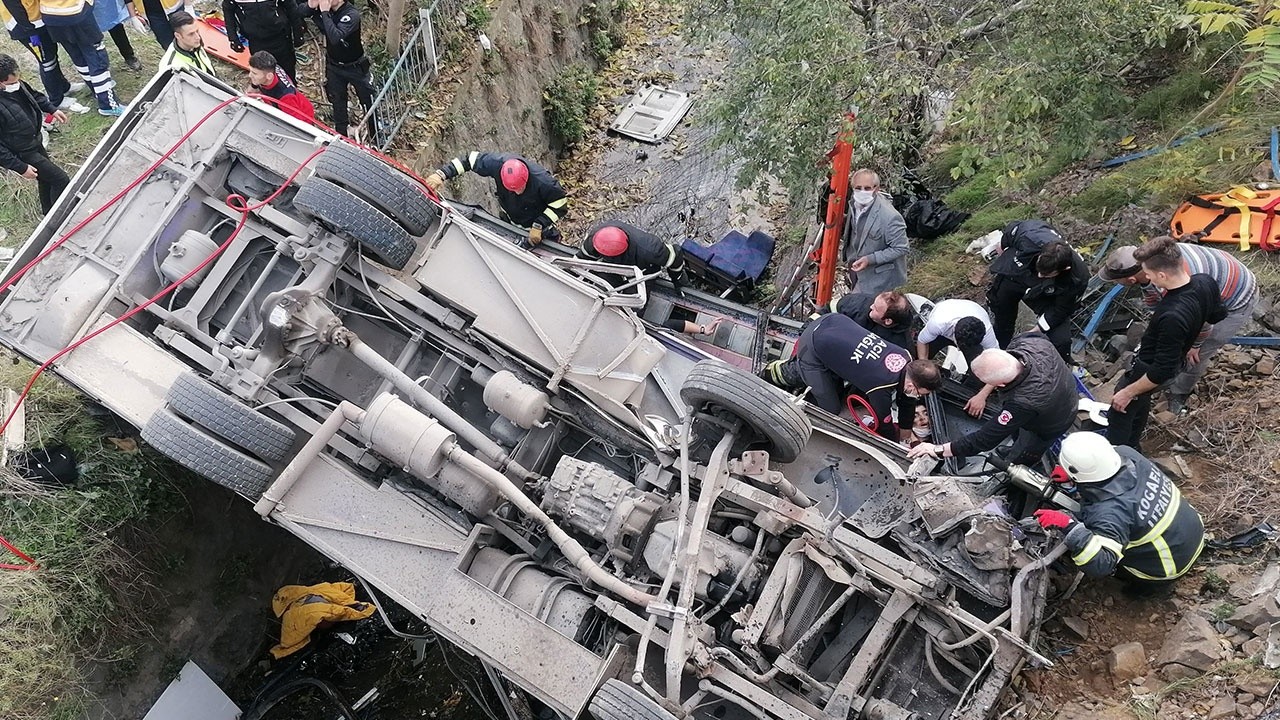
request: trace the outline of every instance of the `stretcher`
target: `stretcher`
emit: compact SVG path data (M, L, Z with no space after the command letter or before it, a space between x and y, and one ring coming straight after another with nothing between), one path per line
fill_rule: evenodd
M219 18L199 18L196 23L200 33L206 52L213 57L247 71L249 66L250 52L247 48L238 52L232 51L223 21Z
M1175 237L1198 233L1200 242L1235 244L1244 252L1256 245L1267 251L1280 249L1280 223L1275 222L1276 207L1280 204L1280 190L1264 190L1238 186L1227 192L1192 196L1175 211L1170 224L1171 234Z

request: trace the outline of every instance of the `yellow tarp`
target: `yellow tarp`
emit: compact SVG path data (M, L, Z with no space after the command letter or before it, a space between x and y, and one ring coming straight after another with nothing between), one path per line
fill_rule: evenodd
M282 619L280 644L269 650L275 659L283 658L306 646L313 631L323 624L363 619L369 617L376 609L371 603L356 602L354 586L350 583L324 583L308 586L289 585L281 587L272 598L273 613Z

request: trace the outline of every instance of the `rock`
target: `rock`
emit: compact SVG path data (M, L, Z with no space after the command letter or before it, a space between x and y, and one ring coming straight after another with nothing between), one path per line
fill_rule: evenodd
M1237 371L1244 371L1249 369L1254 363L1253 358L1246 352L1236 350L1218 353L1218 361L1219 367L1226 368Z
M1061 622L1065 629L1078 640L1087 640L1089 636L1089 625L1083 618L1072 616L1061 617Z
M1236 716L1235 703L1233 699L1229 697L1220 697L1214 703L1209 710L1206 716L1207 720L1224 720L1222 719Z
M1256 677L1238 681L1236 685L1237 689L1243 693L1250 694L1258 698L1265 698L1270 695L1275 688L1277 683L1275 679L1260 677Z
M1222 658L1222 649L1216 632L1208 620L1195 613L1186 613L1168 634L1157 659L1157 666L1161 667L1167 677L1180 672L1177 668L1170 668L1167 666L1180 666L1192 671L1191 676L1202 674Z
M1233 378L1227 382L1227 389L1234 391L1241 391L1245 389L1246 383L1242 380L1238 378Z
M1231 625L1246 630L1253 631L1260 626L1265 625L1269 626L1273 622L1280 620L1280 608L1270 594L1265 594L1244 605L1238 607L1227 621Z
M1273 669L1280 668L1280 622L1272 624L1266 640L1266 646L1263 655L1263 665L1268 668Z
M1114 605L1115 601L1113 596L1107 595L1103 600L1103 606L1109 608Z
M1149 670L1145 650L1142 644L1138 642L1126 642L1111 648L1107 660L1107 667L1113 679L1117 682L1123 682L1146 674Z
M1177 420L1177 416L1175 413L1165 410L1154 414L1155 421L1161 425L1167 425Z
M1253 373L1260 376L1269 377L1274 374L1276 367L1276 361L1270 358L1263 358L1256 363L1252 369Z
M1241 693L1236 698L1236 702L1246 706L1252 703L1257 699L1256 696L1251 693Z

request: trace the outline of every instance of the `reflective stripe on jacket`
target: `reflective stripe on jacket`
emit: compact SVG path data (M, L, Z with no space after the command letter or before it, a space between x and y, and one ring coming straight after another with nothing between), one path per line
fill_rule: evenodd
M1086 575L1097 577L1123 570L1132 577L1147 580L1171 580L1185 574L1198 558L1204 546L1204 528L1200 516L1160 468L1136 451L1126 446L1117 446L1125 465L1116 476L1102 483L1083 483L1078 486L1082 509L1065 540L1072 554L1073 561Z
M78 16L92 5L84 0L39 0L39 7L40 15L45 18L73 18Z
M166 52L161 61L161 67L166 67L178 70L186 69L197 70L210 75L216 75L212 61L206 51L202 48L197 49L194 53L188 53L179 49L175 41Z

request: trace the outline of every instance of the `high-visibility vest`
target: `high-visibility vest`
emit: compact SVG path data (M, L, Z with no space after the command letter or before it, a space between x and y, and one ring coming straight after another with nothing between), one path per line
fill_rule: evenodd
M175 41L166 52L161 61L161 68L171 68L177 70L188 69L200 71L210 75L216 75L212 61L203 47L198 49L193 53L180 52L178 46Z

